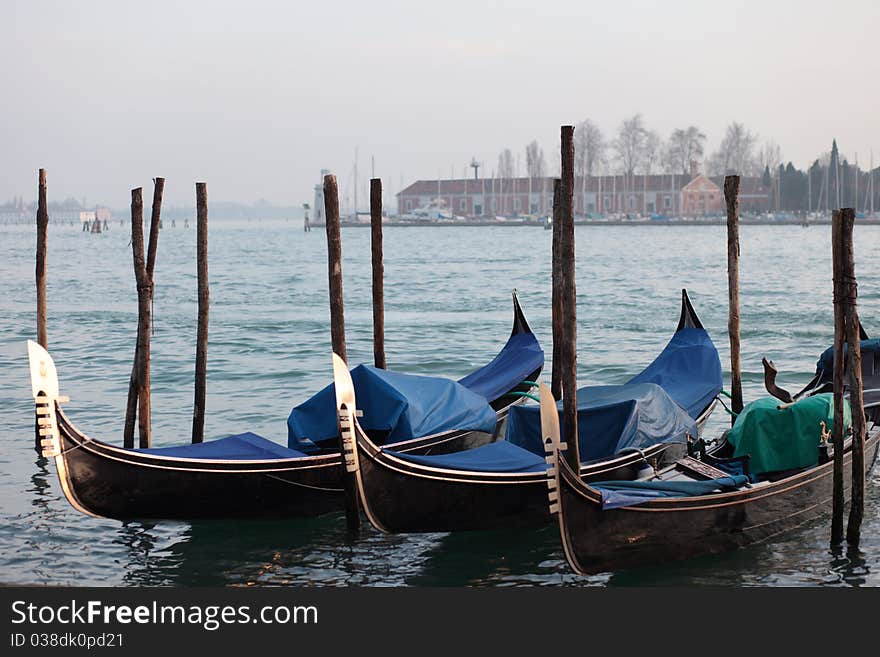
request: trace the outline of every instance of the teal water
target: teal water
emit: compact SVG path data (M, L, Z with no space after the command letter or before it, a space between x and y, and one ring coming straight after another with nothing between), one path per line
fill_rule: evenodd
M569 572L553 526L541 531L385 536L368 528L356 539L348 538L339 515L304 521L123 523L81 516L63 499L53 465L35 456L25 340L35 334L34 231L32 226L1 226L0 231L0 583L110 585L467 585L486 586L607 584L880 585L880 475L873 473L860 551L832 552L827 545L828 523L824 521L770 544L715 557L579 579ZM210 438L251 430L284 444L288 410L331 379L325 238L320 229L304 235L298 222L214 223L210 235L211 308L206 433ZM386 228L386 331L389 368L460 377L493 357L506 338L511 324L510 290L516 287L531 325L547 351L550 346L550 232L534 228ZM728 363L725 227L640 226L636 227L577 227L578 346L581 384L620 383L640 370L666 344L678 318L680 287L688 287L697 310ZM90 436L119 444L136 329L136 298L128 231L116 224L104 235L87 235L68 225L50 228L48 273L49 345L58 368L68 416ZM832 340L830 226L742 227L741 294L745 399L761 395L761 355L775 360L783 387L798 388L812 375L817 356ZM161 232L157 264L152 368L154 445L188 442L191 419L196 306L195 231L178 226ZM369 230L350 228L342 230L348 356L352 364L372 360ZM855 233L862 319L870 335L880 334L880 251L876 250L880 227L859 227ZM718 433L728 420L717 412L707 431Z

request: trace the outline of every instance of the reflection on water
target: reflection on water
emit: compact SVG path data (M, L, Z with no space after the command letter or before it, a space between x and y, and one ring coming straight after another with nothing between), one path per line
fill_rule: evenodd
M0 277L8 294L0 306L0 582L132 586L204 585L617 586L648 585L781 585L880 586L880 507L877 471L868 492L860 549L829 548L827 520L773 542L726 554L581 578L568 570L554 525L540 530L385 536L368 527L354 537L346 531L342 515L286 521L122 522L85 517L72 509L62 497L53 463L33 454L33 416L24 345L33 327L33 235L22 227L0 227ZM264 221L260 230L219 222L212 231L212 307L206 432L212 437L249 430L284 443L288 409L330 380L325 244L320 232L306 234ZM389 363L396 369L460 377L493 355L510 331L509 289L516 286L531 324L545 347L549 347L549 233L524 229L386 229L386 337ZM677 320L679 288L688 287L700 315L727 363L724 227L578 227L579 373L584 383L620 383L636 372L664 346ZM136 301L127 236L120 230L94 237L54 226L50 234L49 337L74 422L95 437L119 443L136 328ZM744 385L747 398L762 394L761 356L768 355L780 366L779 385L797 389L812 373L817 355L831 341L829 230L744 226L741 259ZM192 356L195 342L194 233L176 230L160 246L153 345L153 428L157 446L187 441L192 399ZM352 363L372 360L368 231L347 228L343 233L348 346ZM861 313L870 334L880 332L880 251L857 250ZM857 243L877 243L880 227L858 227ZM263 259L256 241L276 244L280 258ZM714 434L727 422L718 412L707 429ZM282 402L267 414L267 390ZM103 281L98 297L90 280Z
M837 546L830 549L830 574L837 576L839 583L855 586L867 585L871 570L863 553L860 548L847 546L845 547Z

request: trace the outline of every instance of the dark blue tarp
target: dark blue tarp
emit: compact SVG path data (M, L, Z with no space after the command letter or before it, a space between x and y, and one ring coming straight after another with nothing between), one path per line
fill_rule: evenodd
M610 457L626 448L644 448L662 442L686 442L686 434L697 436L696 422L659 386L651 383L610 386L589 386L577 390L579 448L581 460L586 461ZM506 440L540 456L544 456L540 420L539 406L518 406L511 409L507 421ZM562 401L558 405L562 427Z
M547 465L544 458L503 440L471 449L449 454L423 456L397 453L390 450L385 450L389 453L413 462L432 467L467 471L490 472L540 472L546 470Z
M249 432L201 443L161 448L136 449L136 451L152 455L181 458L236 460L262 460L296 458L306 456L303 452L288 448L253 433Z
M725 491L734 490L748 481L748 477L741 475L733 475L726 477L701 481L662 481L658 480L642 481L611 481L590 483L589 485L601 493L603 510L612 509L627 506L634 506L659 498L684 497L690 497L708 494L718 490Z
M631 379L628 383L654 383L660 385L693 418L697 418L722 389L723 382L720 359L717 349L705 329L685 328L677 331L662 352L643 372Z
M817 362L816 373L823 373L820 382L833 381L833 354L834 350L832 345L823 352ZM880 338L875 338L860 341L860 348L863 355L869 352L880 352ZM844 347L845 367L848 362L847 353L847 346L844 342Z
M544 365L544 353L533 333L520 333L512 335L502 350L489 364L459 380L460 384L490 401L497 399Z
M357 408L364 413L358 423L367 431L384 433L386 443L427 436L454 430L474 430L493 433L496 425L496 414L485 398L453 380L441 378L398 373L360 364L351 371L356 397ZM288 418L288 446L306 452L314 451L316 445L322 442L337 439L338 431L336 413L335 388L333 383L302 404L293 409Z

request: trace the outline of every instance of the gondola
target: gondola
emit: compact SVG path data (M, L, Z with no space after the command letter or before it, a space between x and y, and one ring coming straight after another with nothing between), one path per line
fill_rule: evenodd
M377 445L354 418L351 429L343 432L343 441L348 435L350 466L366 516L375 527L386 532L424 532L537 526L551 522L546 503L545 465L538 406L520 407L510 413L504 438L474 449L443 455L413 455ZM647 368L624 385L591 387L578 390L579 424L592 428L599 422L602 428L591 435L579 475L587 479L622 477L664 464L685 452L688 438L696 440L700 429L712 412L722 385L720 361L717 350L695 312L686 291L682 290L680 319L674 335L660 355ZM351 387L346 367L334 367L337 396Z
M775 399L760 399L745 408L734 426L710 451L687 456L648 476L585 482L565 459L566 444L561 442L552 396L545 388L540 391L548 457L549 512L556 514L566 559L576 573L587 574L715 554L763 542L812 521L831 510L834 456L828 443L833 412L830 392L809 395L791 404L781 404ZM880 424L868 421L864 458L869 471L876 459L880 440ZM844 442L845 489L848 497L850 485L852 438ZM733 432L739 439L731 444ZM761 432L762 425L772 430ZM741 454L744 445L750 449Z
M54 459L63 493L74 508L88 515L120 519L181 519L239 517L285 517L314 516L343 508L343 490L333 384L293 410L288 419L288 444L287 448L250 432L192 445L143 449L122 448L90 438L77 429L62 410L57 373L51 357L41 346L28 341L32 387L45 457ZM527 322L514 291L514 327L504 347L490 363L458 381L393 373L364 366L355 369L366 389L360 391L376 405L376 417L364 417L363 422L375 421L372 437L403 453L433 454L464 449L488 442L502 428L510 408L520 403L543 368L543 353ZM397 426L404 427L404 438L398 438ZM438 405L437 398L445 400L446 406Z

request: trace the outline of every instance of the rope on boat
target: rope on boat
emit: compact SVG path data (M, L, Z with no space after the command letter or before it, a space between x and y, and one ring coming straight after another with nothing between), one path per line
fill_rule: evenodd
M730 409L721 397L722 394L730 398L730 394L723 390L716 397L716 399L722 406L725 411L732 417L738 417L738 413L734 412Z
M526 392L520 392L515 391L507 393L510 396L521 397L525 397L530 399L536 402L540 403L540 399L536 396L530 393Z

